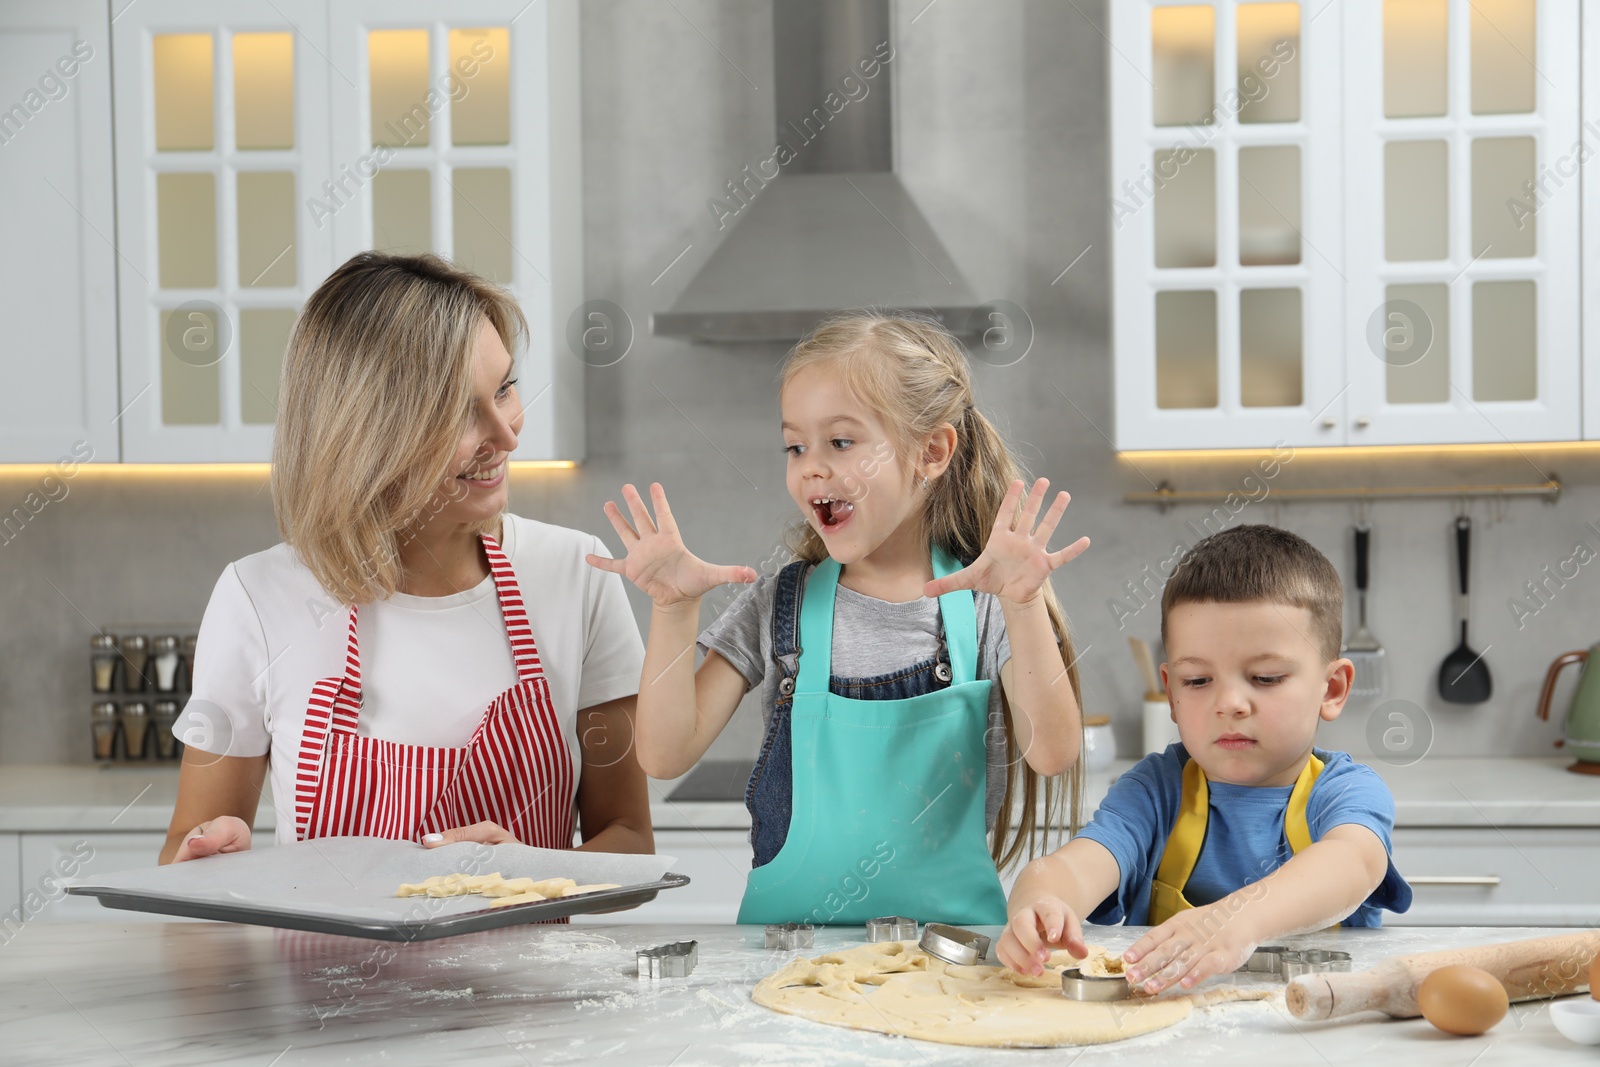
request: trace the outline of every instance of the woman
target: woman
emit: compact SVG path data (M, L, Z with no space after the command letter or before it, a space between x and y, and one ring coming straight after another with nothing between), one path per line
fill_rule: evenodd
M265 774L271 769L278 842L354 834L437 844L462 840L570 848L579 829L585 850L653 852L645 779L632 752L632 718L644 651L620 579L585 565L585 554L607 552L598 537L507 514L506 463L523 422L511 354L528 325L509 294L435 257L365 253L353 257L321 284L300 313L286 353L272 468L273 503L284 543L228 565L217 583L200 627L191 701L173 731L187 744L163 864L246 849Z

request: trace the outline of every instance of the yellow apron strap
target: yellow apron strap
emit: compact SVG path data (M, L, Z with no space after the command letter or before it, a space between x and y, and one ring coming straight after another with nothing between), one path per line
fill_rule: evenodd
M1324 769L1324 763L1312 753L1297 780L1291 793L1285 815L1285 833L1292 852L1297 854L1312 843L1307 814L1309 799L1315 782Z
M1184 767L1180 808L1152 884L1147 924L1157 926L1178 912L1192 907L1182 892L1198 860L1204 842L1209 812L1209 792L1206 777L1197 762L1192 757ZM1285 833L1293 853L1297 854L1312 843L1307 814L1309 799L1314 785L1325 764L1313 753L1294 784L1285 813Z
M1209 792L1206 778L1197 761L1191 757L1184 767L1180 808L1152 883L1147 924L1158 925L1178 912L1193 907L1181 894L1198 860L1205 838L1209 812Z

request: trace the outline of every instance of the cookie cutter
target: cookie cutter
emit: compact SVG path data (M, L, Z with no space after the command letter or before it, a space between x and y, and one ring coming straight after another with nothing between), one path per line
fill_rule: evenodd
M808 923L788 922L777 924L770 924L765 927L765 948L769 950L789 950L814 947L814 926Z
M1078 967L1065 968L1062 973L1062 991L1067 998L1081 1001L1104 1002L1126 999L1132 995L1132 987L1127 979L1122 975L1110 976L1084 975Z
M1303 975L1322 972L1348 972L1352 970L1353 961L1350 953L1336 950L1307 949L1284 952L1281 957L1281 974L1286 982Z
M904 941L918 939L918 924L916 920L902 916L888 916L868 920L866 924L866 936L868 942Z
M1237 969L1246 972L1267 974L1275 976L1282 976L1282 958L1284 954L1296 951L1282 945L1265 945L1257 948L1242 967Z
M638 977L652 979L686 977L692 973L698 961L697 942L692 940L667 944L637 951Z
M939 923L927 923L918 944L924 952L947 963L960 966L975 965L986 957L990 944L990 938L966 929Z

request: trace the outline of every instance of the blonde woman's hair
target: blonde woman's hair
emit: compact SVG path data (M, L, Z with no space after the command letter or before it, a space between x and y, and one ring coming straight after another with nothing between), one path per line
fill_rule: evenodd
M847 313L822 322L790 352L779 375L785 388L803 370L823 365L840 374L854 395L880 416L891 434L896 459L913 475L925 441L942 424L956 429L955 451L945 473L929 482L921 513L924 537L967 564L982 553L1011 482L1025 475L996 428L974 405L968 363L962 346L945 328L930 319L868 311ZM1063 777L1045 777L1029 767L1016 744L1012 710L1002 693L1008 751L1005 790L991 834L991 853L1001 869L1034 854L1038 799L1044 796L1045 832L1066 822L1070 834L1080 828L1083 800L1082 759ZM1081 690L1074 648L1062 609L1049 581L1042 592L1066 669L1066 677L1081 708ZM792 528L787 541L797 557L816 564L829 556L820 534L803 521ZM1013 827L1009 813L1020 795L1022 819Z
M297 319L285 354L274 439L271 484L278 530L328 593L347 605L387 598L399 588L403 573L399 550L447 502L440 494L471 416L475 354L482 323L487 318L513 356L528 324L514 299L504 290L431 254L401 255L361 252L336 269L311 295ZM483 532L493 531L499 517L482 523Z

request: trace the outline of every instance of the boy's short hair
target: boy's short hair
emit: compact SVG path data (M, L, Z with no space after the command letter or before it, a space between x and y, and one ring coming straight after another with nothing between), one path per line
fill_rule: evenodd
M1306 540L1287 531L1261 523L1225 529L1204 539L1185 554L1164 587L1161 606L1163 643L1167 638L1167 621L1173 607L1188 602L1242 603L1259 601L1305 608L1311 613L1313 635L1324 658L1330 661L1339 657L1342 637L1343 591L1340 576L1326 557Z

